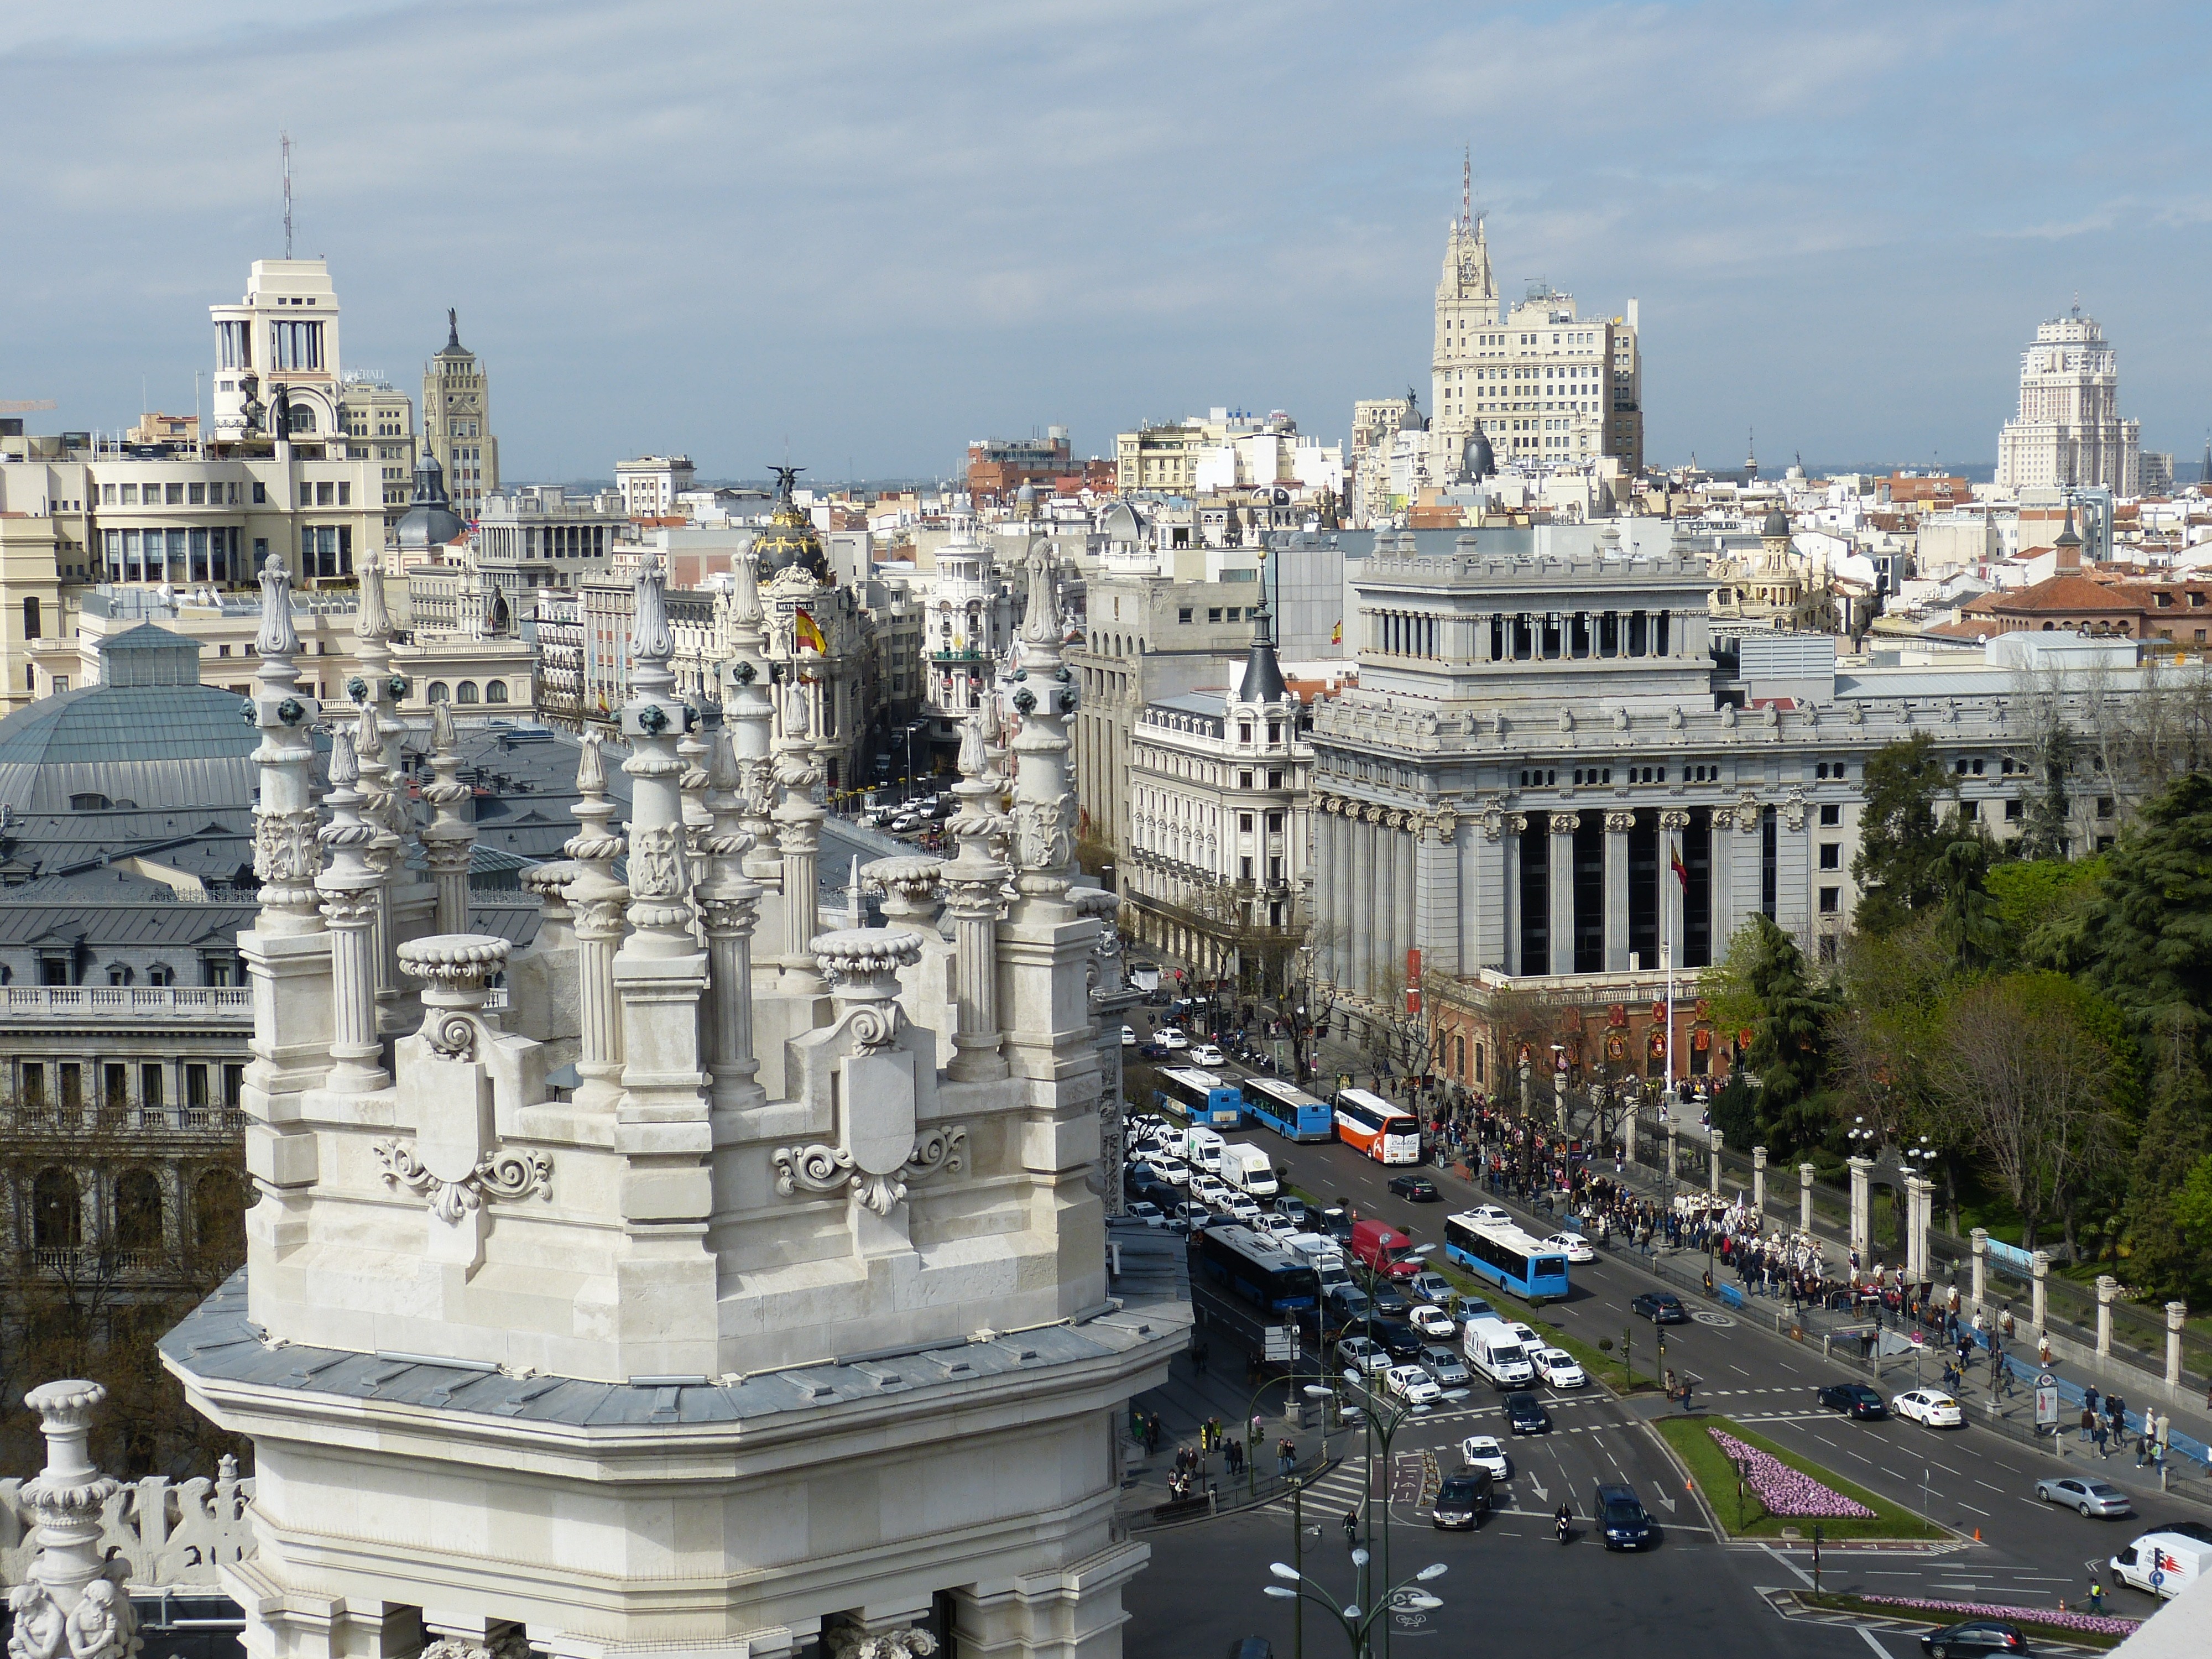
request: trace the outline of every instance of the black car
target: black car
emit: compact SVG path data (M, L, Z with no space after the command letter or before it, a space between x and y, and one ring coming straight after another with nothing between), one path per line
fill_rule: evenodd
M1595 1488L1593 1512L1598 1533L1607 1550L1647 1548L1656 1541L1656 1529L1632 1487L1626 1483L1600 1484Z
M1351 1238L1354 1224L1349 1212L1340 1205L1324 1208L1319 1212L1318 1220L1319 1231L1340 1243L1347 1243Z
M2158 1525L2150 1530L2177 1534L2203 1542L2212 1542L2212 1524L2193 1520L2184 1520Z
M1842 1412L1855 1419L1871 1420L1886 1419L1888 1415L1887 1407L1879 1394L1869 1385L1858 1382L1844 1382L1822 1387L1818 1391L1817 1402L1822 1407Z
M1553 1425L1547 1413L1534 1394L1523 1391L1508 1395L1504 1403L1510 1432L1514 1435L1549 1432Z
M1412 1305L1401 1287L1393 1281L1378 1278L1375 1284L1372 1294L1374 1310L1378 1315L1401 1316L1409 1312Z
M2026 1637L2017 1627L2001 1620L1975 1619L1923 1634L1920 1639L1924 1650L1937 1659L1952 1659L1953 1656L1990 1654L2024 1655L2030 1651Z
M1424 1340L1410 1324L1401 1319L1377 1317L1369 1322L1366 1333L1390 1355L1395 1363L1418 1363Z
M1632 1312L1650 1319L1656 1325L1686 1322L1688 1316L1686 1310L1678 1297L1670 1291L1643 1292L1633 1298L1631 1304Z
M1433 1181L1426 1176L1407 1173L1395 1176L1388 1183L1389 1190L1394 1194L1414 1202L1439 1201L1440 1194Z
M1486 1470L1467 1470L1445 1478L1440 1487L1431 1511L1432 1526L1439 1529L1474 1529L1491 1510L1492 1479Z

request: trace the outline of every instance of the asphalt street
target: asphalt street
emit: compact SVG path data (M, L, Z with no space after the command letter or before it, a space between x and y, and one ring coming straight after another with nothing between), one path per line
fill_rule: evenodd
M1655 1399L1620 1401L1596 1387L1565 1393L1540 1388L1555 1424L1551 1434L1508 1440L1497 1395L1480 1387L1466 1401L1407 1422L1394 1437L1395 1479L1358 1433L1334 1437L1343 1463L1310 1494L1308 1545L1341 1577L1346 1568L1340 1517L1366 1488L1391 1495L1395 1575L1444 1560L1443 1628L1465 1630L1449 1608L1479 1595L1485 1636L1525 1634L1551 1652L1579 1650L1588 1642L1634 1640L1637 1652L1668 1651L1676 1637L1705 1650L1863 1651L1869 1643L1902 1654L1902 1639L1784 1622L1755 1592L1811 1584L1805 1551L1719 1543L1655 1433L1639 1420L1662 1408ZM1968 1426L1938 1431L1896 1419L1863 1425L1817 1407L1814 1391L1825 1382L1864 1380L1864 1373L1825 1363L1819 1350L1742 1322L1715 1303L1677 1291L1695 1317L1662 1333L1628 1310L1634 1295L1659 1286L1632 1252L1600 1251L1598 1261L1571 1268L1572 1294L1540 1315L1590 1345L1631 1333L1638 1371L1650 1376L1663 1334L1665 1365L1698 1381L1694 1401L1958 1533L1960 1542L1938 1550L1826 1549L1824 1588L2051 1607L2062 1597L2078 1607L2103 1559L2159 1520L2203 1516L2193 1504L2138 1495L2136 1518L2100 1522L2045 1505L2033 1496L2038 1478L2085 1468L1972 1425L1979 1384L1967 1391ZM1187 1637L1192 1629L1185 1572L1198 1570L1214 1588L1200 1611L1207 1641L1132 1647L1132 1651L1219 1653L1234 1635L1267 1634L1286 1655L1289 1618L1258 1595L1269 1559L1285 1559L1291 1534L1286 1507L1153 1534L1154 1566L1132 1588L1133 1641L1156 1610ZM1389 1194L1390 1171L1340 1144L1295 1146L1257 1127L1241 1136L1264 1146L1297 1187L1440 1245L1443 1216L1478 1202L1503 1202L1540 1234L1556 1224L1436 1170L1443 1202L1417 1205ZM1424 1500L1457 1464L1461 1437L1491 1433L1506 1443L1513 1465L1496 1516L1474 1535L1433 1533ZM1562 1549L1553 1539L1549 1515L1563 1497L1583 1516L1599 1479L1632 1483L1665 1532L1650 1556L1608 1555L1585 1540ZM2154 1606L2146 1595L2108 1585L2112 1612L2146 1617ZM1912 1361L1894 1359L1876 1384L1887 1398L1914 1385ZM1525 1553L1540 1561L1492 1565L1486 1558ZM1742 1632L1747 1647L1714 1640L1723 1629ZM1220 1594L1240 1581L1251 1595Z

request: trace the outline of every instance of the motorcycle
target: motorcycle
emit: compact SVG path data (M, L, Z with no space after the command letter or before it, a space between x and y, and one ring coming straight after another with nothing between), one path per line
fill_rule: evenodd
M1563 1509L1556 1517L1556 1532L1559 1542L1563 1546L1570 1542L1571 1538L1571 1516Z

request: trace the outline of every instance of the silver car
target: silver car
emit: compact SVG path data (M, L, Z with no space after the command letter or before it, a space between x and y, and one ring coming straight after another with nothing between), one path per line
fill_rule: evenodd
M2082 1516L2111 1517L2125 1516L2134 1513L2128 1495L2106 1482L2087 1477L2050 1477L2038 1481L2035 1489L2037 1498L2047 1503L2059 1504L2076 1510Z
M1419 1356L1420 1363L1439 1386L1444 1389L1463 1388L1471 1385L1471 1376L1462 1358L1451 1349L1438 1346L1428 1346L1422 1348Z

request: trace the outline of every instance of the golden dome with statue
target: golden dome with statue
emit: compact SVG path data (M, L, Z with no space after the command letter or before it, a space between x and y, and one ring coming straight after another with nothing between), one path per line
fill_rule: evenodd
M819 534L806 512L796 503L793 494L796 475L805 469L788 465L771 467L777 478L775 501L768 524L753 543L760 577L766 579L793 567L804 569L823 586L835 585Z

